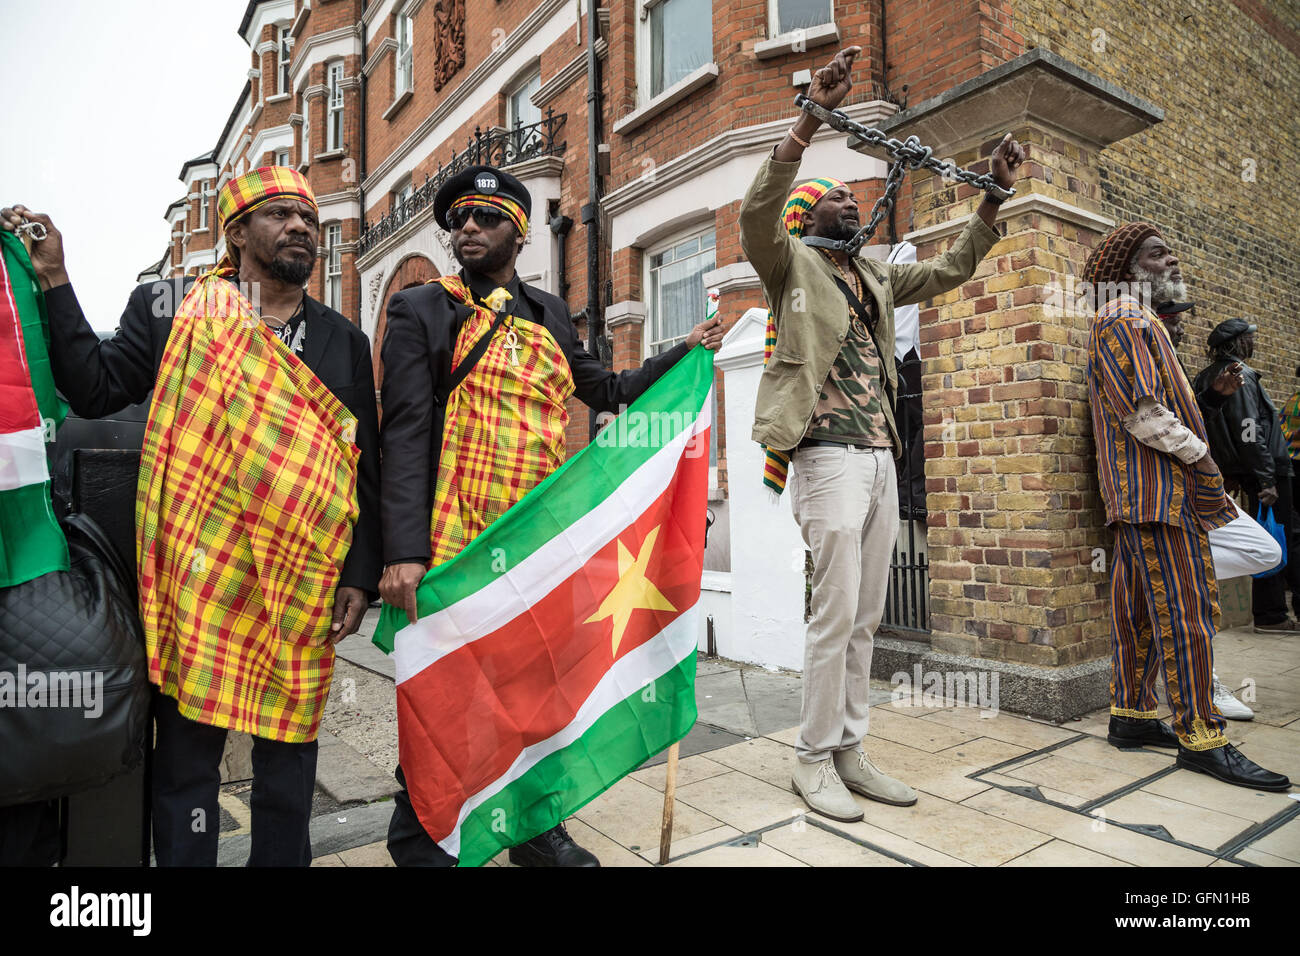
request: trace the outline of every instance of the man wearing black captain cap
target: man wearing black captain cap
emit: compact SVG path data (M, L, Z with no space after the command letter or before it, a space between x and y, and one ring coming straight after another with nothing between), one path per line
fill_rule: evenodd
M1206 341L1211 364L1201 371L1194 384L1199 399L1225 371L1232 370L1241 376L1243 385L1224 400L1218 413L1205 416L1206 430L1213 455L1227 481L1236 481L1247 494L1249 514L1257 515L1261 505L1271 510L1283 528L1290 528L1293 504L1291 490L1292 466L1278 413L1262 385L1260 373L1247 364L1254 354L1256 326L1241 318L1232 318L1216 326ZM1288 617L1285 592L1290 582L1293 608L1300 618L1300 561L1289 560L1281 572L1252 581L1252 609L1256 633L1300 634L1300 624Z
M566 400L573 395L596 411L616 412L630 404L697 343L716 350L723 335L718 318L695 327L683 343L630 371L611 373L581 346L564 300L520 281L514 265L527 235L531 198L520 180L491 166L473 166L450 178L434 196L434 219L451 233L453 252L463 271L394 295L387 306L387 329L383 343L381 508L386 567L379 588L384 599L416 619L415 589L429 568L447 561L565 461ZM388 840L389 851L397 865L451 865L455 862L422 828L405 789L397 795ZM596 857L573 842L562 825L509 851L511 862L526 866L599 866Z

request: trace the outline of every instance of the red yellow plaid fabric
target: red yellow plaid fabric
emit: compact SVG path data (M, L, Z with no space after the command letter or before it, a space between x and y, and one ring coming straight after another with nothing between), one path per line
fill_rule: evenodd
M848 187L841 181L829 177L802 182L790 194L783 211L783 223L792 236L801 237L804 231L803 215L826 194L836 187ZM764 460L763 483L777 495L783 494L788 478L788 470L791 457L788 451L771 449L764 446ZM764 365L766 365L775 347L777 337L774 315L770 309L767 316L764 349Z
M271 166L258 168L228 181L221 189L218 196L218 216L223 230L239 217L275 199L286 198L297 199L307 203L315 210L317 205L313 192L306 178L300 173L288 167Z
M460 552L491 524L563 463L565 455L566 400L575 392L568 361L551 335L540 323L507 319L495 333L487 351L448 400L431 523L431 567L440 565ZM453 367L457 366L497 318L492 311L475 303L459 277L437 279L455 300L475 306L475 312L462 327L453 354ZM504 346L512 326L519 342L518 365L513 364Z
M233 270L208 273L195 282L177 312L161 365L147 426L138 487L136 515L140 599L152 682L178 701L180 713L195 721L286 742L314 740L330 683L334 656L329 634L335 590L357 516L355 418L262 322L232 282Z
M500 212L512 221L518 229L521 235L527 235L528 221L527 216L522 207L515 201L507 197L474 193L470 193L463 196L451 205L450 209L470 207L479 207L491 209Z

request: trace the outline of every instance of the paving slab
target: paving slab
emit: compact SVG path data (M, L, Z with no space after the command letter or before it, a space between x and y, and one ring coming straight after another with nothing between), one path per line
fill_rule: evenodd
M1024 767L1005 768L1000 772L1007 776L1079 796L1087 800L1095 800L1135 783L1139 780L1138 776L1094 764L1066 758L1053 753Z
M319 734L316 784L341 805L356 802L369 803L397 793L400 788L395 778L378 767L334 734L325 732Z
M746 736L733 733L698 721L679 743L679 762L684 758L700 754L706 754L712 751L744 741ZM642 764L642 768L654 767L666 763L668 750L664 750Z
M811 866L836 867L858 867L865 866L906 867L907 864L856 843L842 834L826 830L803 821L796 821L781 827L763 832L760 837L763 843Z
M1050 836L1009 821L987 815L962 805L922 794L913 807L896 807L863 798L855 794L855 799L864 812L864 822L969 863L982 866L997 866L1049 841Z
M577 812L576 818L632 852L658 847L664 799L663 793L632 778L625 778ZM681 788L674 803L674 835L684 838L720 826L721 821L680 800Z
M717 820L745 832L751 832L798 816L806 810L803 801L790 791L788 779L784 788L735 771L679 788L677 794L680 801Z
M1278 828L1254 841L1250 845L1250 849L1288 860L1295 864L1300 864L1300 818L1289 821Z
M1063 741L1075 735L1072 731L1050 724L1019 717L1001 711L990 717L980 715L991 713L975 708L956 707L927 715L920 718L970 733L974 737L990 737L1036 750Z
M386 841L388 827L394 807L390 800L364 806L354 807L317 816L310 821L309 830L314 858L326 856L380 841ZM220 840L218 847L218 866L245 866L251 844L251 834L241 833Z
M891 741L928 752L936 752L975 739L978 735L966 730L961 730L932 721L923 720L892 709L878 707L869 712L869 736Z
M997 789L989 789L962 802L964 806L1036 830L1105 855L1138 865L1155 866L1207 866L1215 859L1212 855L1182 847L1108 823L1101 817L1056 807Z
M1218 812L1166 797L1139 790L1102 805L1108 818L1119 822L1163 827L1174 839L1210 850L1226 845L1252 827L1252 822L1244 818Z
M790 789L795 753L793 747L781 744L767 737L760 737L710 753L710 758L725 769L736 770L775 786L786 790Z
M806 864L763 843L758 842L748 846L719 846L669 862L668 867L747 867L806 867Z
M1226 784L1206 775L1179 768L1172 774L1147 783L1141 789L1147 792L1218 812L1225 813L1259 823L1296 806L1286 794L1251 790Z
M691 853L729 842L745 835L733 827L723 825L688 837L679 837L675 828L670 846L670 862ZM653 847L643 847L639 852L642 857L652 863L657 864L659 857L658 845Z
M701 754L678 759L677 786L679 787L729 771L729 767ZM666 783L666 762L643 768L628 775L633 779L652 787L662 793Z
M696 699L700 722L715 726L739 735L751 737L758 735L755 719L750 708L740 670L733 670L696 678Z
M745 693L747 697L757 734L762 735L798 724L801 718L802 681L799 676L771 673L761 669L745 669L741 675Z
M1010 867L1125 867L1131 864L1061 840L1055 839L1009 861L1002 865Z

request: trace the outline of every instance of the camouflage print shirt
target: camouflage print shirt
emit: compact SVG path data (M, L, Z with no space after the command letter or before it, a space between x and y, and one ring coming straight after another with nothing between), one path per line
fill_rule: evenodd
M824 382L805 437L873 447L893 448L883 408L884 388L881 379L881 361L866 322L853 310L849 330L843 345ZM874 308L869 296L865 305L869 313Z

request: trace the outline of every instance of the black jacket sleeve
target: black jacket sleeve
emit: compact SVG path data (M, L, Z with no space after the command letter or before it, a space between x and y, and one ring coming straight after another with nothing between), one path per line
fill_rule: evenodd
M363 589L372 601L378 597L378 583L382 568L382 553L379 497L380 491L379 430L374 393L373 367L367 341L363 336L358 344L349 393L355 397L348 408L357 418L356 443L360 451L357 476L357 493L359 512L353 531L353 538L340 575L339 585Z
M428 343L422 326L403 293L397 293L388 302L386 331L381 351L384 368L382 387L383 419L381 433L382 462L381 477L381 504L384 562L429 559L435 423L434 383Z
M103 343L85 318L71 284L50 288L45 294L51 340L50 357L55 384L67 399L73 411L82 418L98 418L144 400L154 386L156 378L155 352L149 302L145 296L146 286L139 286L132 293L116 335Z
M573 350L570 354L570 362L577 398L598 412L621 412L622 408L632 403L689 351L684 342L659 355L650 357L638 368L616 373L606 369L578 341L575 333L573 337Z
M1257 376L1252 371L1247 374L1245 384L1225 403L1224 414L1229 434L1244 472L1254 476L1260 488L1274 486L1276 479L1273 459L1268 446L1271 423L1263 418L1271 413L1260 392Z

